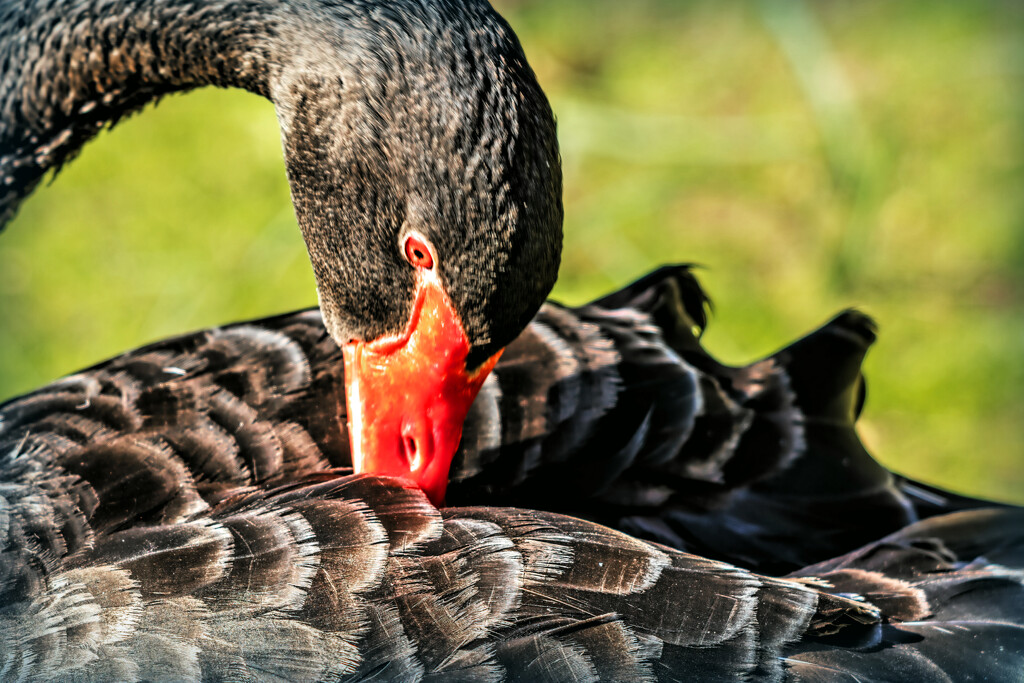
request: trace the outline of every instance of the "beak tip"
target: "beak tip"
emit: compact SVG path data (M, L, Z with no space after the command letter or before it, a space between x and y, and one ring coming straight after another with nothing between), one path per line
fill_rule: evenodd
M343 348L349 433L354 471L407 478L420 487L434 506L444 506L449 469L461 438L463 422L484 380L497 360L500 352L471 373L465 366L471 346L458 315L445 293L437 282L424 282L419 285L414 309L406 335L385 344L374 342L355 342Z

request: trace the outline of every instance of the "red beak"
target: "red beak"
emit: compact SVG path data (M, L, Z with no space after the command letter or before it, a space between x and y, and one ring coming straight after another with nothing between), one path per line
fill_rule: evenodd
M470 345L462 324L435 274L427 271L418 276L415 301L407 330L403 335L369 342L351 342L343 346L348 422L354 471L404 477L416 483L436 506L443 504L451 462L460 442L463 423L470 407L485 379L501 354L501 350L471 373L465 368Z

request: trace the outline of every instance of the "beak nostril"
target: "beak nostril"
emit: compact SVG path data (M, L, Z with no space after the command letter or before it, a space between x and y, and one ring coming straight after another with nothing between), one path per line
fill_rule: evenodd
M410 471L413 472L419 469L421 462L420 453L415 438L410 435L406 435L403 439L403 449Z

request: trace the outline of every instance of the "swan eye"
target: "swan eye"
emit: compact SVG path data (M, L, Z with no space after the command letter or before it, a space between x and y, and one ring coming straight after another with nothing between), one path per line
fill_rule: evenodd
M431 252L424 241L414 236L410 236L405 240L404 249L404 253L408 262L415 267L429 270L433 268L434 262Z

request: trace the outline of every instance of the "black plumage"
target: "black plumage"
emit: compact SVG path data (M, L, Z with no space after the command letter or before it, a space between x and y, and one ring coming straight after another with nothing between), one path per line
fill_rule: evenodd
M435 509L420 492L393 480L322 472L276 488L240 486L203 501L166 462L139 454L120 492L101 476L72 480L30 450L6 450L2 466L4 533L0 547L0 632L5 680L552 680L815 680L841 672L852 680L932 680L1011 675L1023 666L1024 600L1024 519L1018 509L968 511L932 518L837 559L812 566L786 578L768 578L731 565L659 547L586 521L543 512L489 507ZM153 503L113 525L95 522L98 511L121 504L127 489ZM179 482L182 495L168 495L160 480Z
M681 356L700 352L697 335L703 323L703 295L687 268L669 268L580 310L548 305L504 358L472 411L450 495L462 505L437 511L419 494L388 480L348 476L339 351L312 310L166 340L116 358L0 406L0 440L7 539L3 547L5 625L33 636L16 640L8 670L30 679L73 674L97 680L250 677L260 680L589 680L724 680L815 680L838 673L880 681L920 675L995 675L1021 665L1018 642L1023 612L1021 513L1013 508L966 510L905 526L907 521L971 503L965 499L917 510L912 485L888 474L860 448L845 453L842 440L813 439L814 413L800 409L800 361L848 369L841 384L846 422L823 422L829 430L852 430L861 379L851 369L871 341L867 320L850 312L753 369L698 370ZM575 512L655 536L670 527L679 546L771 571L798 570L783 580L721 562L667 550L577 518L492 506L495 501ZM760 451L775 464L748 475L728 471L758 418L803 436L760 443ZM658 467L687 474L667 497L639 493L652 482L637 473ZM754 375L769 392L785 386L790 398L741 404L738 378ZM737 436L689 443L706 407ZM547 476L590 462L589 489ZM594 437L617 427L631 432L631 443L603 449ZM1004 648L993 657L980 657L970 645ZM858 550L862 536L896 533ZM820 494L806 486L809 471L817 471ZM846 476L852 461L872 478ZM609 499L631 501L610 515ZM835 338L859 343L834 349Z
M854 426L863 383L858 366L874 336L872 323L850 311L779 353L742 369L722 366L699 347L706 297L687 267L663 268L617 293L574 310L549 303L507 351L471 409L451 475L450 505L509 505L558 511L588 518L652 540L763 571L784 572L842 553L923 517L977 504L891 475L862 448ZM74 455L84 450L142 449L186 471L203 497L237 485L276 486L325 468L350 466L340 352L325 330L318 311L310 310L169 339L120 356L3 405L0 445L40 448L52 462L78 467Z
M541 304L557 269L561 217L560 176L552 116L510 28L483 2L0 0L0 223L50 169L58 167L97 131L163 94L206 84L243 87L275 100L294 199L318 283L322 308L178 337L116 358L0 406L0 671L5 680L636 680L1007 679L1024 668L1021 511L979 506L891 476L863 451L852 425L863 397L858 365L875 334L869 320L851 311L776 355L743 368L723 367L699 347L706 300L687 268L669 268L579 310L549 304L515 341L474 405L443 511L397 480L349 474L340 356L336 343L400 331L407 322L412 284L397 244L410 230L426 234L440 257L438 269L472 344L471 366L514 339ZM682 553L639 536L729 561Z

